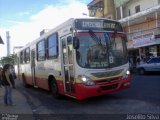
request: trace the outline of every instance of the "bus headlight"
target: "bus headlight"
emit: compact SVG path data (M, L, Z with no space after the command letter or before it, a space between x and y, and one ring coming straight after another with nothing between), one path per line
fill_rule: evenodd
M123 79L127 79L130 74L130 71L128 69L124 74L122 78Z
M92 80L88 77L83 75L84 76L79 76L79 78L82 82L84 84L90 86L95 85L94 81Z

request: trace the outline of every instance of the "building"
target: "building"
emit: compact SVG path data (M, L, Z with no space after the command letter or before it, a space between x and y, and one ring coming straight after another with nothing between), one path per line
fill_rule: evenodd
M128 38L128 45L127 45L129 52L129 54L132 58L133 56L134 64L136 61L136 56L140 56L141 60L144 58L148 58L152 56L160 56L160 0L114 0L115 4L116 11L119 11L116 16L118 20L122 23L124 29L127 34ZM119 2L122 1L124 2Z
M115 16L115 19L120 21L126 33L127 33L128 41L127 47L129 52L130 57L134 58L133 59L133 62L136 63L136 57L139 56L142 58L147 58L151 56L160 56L160 0L114 0L114 2L112 4L113 9L115 9L115 14L112 16ZM93 0L88 6L92 4L92 6L97 6L98 2L102 1L105 3L109 2L111 0ZM92 7L88 7L88 8L90 11L90 13L92 13L91 8ZM104 14L104 17L106 17L111 14ZM97 14L94 15L97 17L99 17L97 12ZM106 8L106 4L104 4L104 8Z
M112 0L94 0L92 1L87 5L89 10L89 16L95 17L93 16L100 17L104 17L110 19L115 19L116 17L114 5L114 1Z
M0 44L4 44L3 40L2 39L0 35Z

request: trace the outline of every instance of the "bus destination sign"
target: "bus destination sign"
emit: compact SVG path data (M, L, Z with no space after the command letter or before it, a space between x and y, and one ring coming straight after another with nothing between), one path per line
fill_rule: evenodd
M107 23L97 22L93 22L83 21L82 23L82 27L85 28L108 28L115 29L115 23Z
M96 30L101 30L112 31L116 30L120 32L122 32L122 28L120 24L121 23L115 22L117 21L105 20L90 19L77 19L77 21L75 23L76 28L82 30L89 30L87 29Z

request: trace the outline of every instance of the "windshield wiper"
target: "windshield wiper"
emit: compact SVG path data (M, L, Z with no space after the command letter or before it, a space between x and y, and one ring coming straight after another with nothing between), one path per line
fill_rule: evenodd
M91 30L89 30L89 33L93 40L97 43L98 43L98 45L102 46L101 39L97 37L93 31Z

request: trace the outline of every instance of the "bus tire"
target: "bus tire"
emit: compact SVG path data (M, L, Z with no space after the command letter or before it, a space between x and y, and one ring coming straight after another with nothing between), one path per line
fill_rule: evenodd
M50 86L51 92L54 98L58 99L62 97L61 96L59 93L58 87L56 82L53 78L53 80L51 80Z
M22 82L24 87L27 88L28 88L28 84L26 82L25 76L26 75L22 74Z

